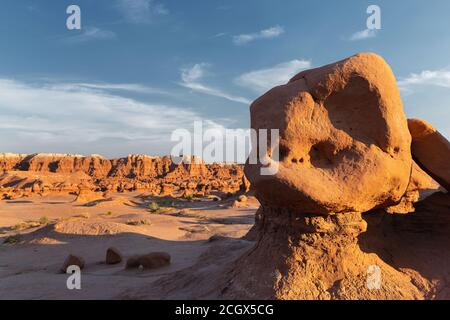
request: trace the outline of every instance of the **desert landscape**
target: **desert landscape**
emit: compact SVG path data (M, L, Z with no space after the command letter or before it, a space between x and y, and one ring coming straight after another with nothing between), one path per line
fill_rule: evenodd
M189 156L177 165L170 157L135 155L110 160L98 155L87 156L63 154L0 154L0 299L271 299L294 300L368 299L397 300L450 299L450 142L425 120L406 118L395 75L383 58L373 53L361 53L335 63L299 73L286 84L274 88L253 102L250 108L252 129L279 129L280 135L278 151L268 147L266 153L270 159L276 151L279 157L264 164L207 164L198 158ZM67 290L65 269L76 264L82 271L81 290ZM263 175L261 168L277 167L273 175ZM379 272L379 279L372 284L373 268Z
M53 155L47 154L27 155L1 154L0 159L2 174L0 178L1 206L0 210L1 256L1 297L16 299L83 299L94 298L107 299L116 298L137 287L144 281L152 281L193 265L204 252L213 246L214 242L227 237L238 239L247 233L253 223L254 213L259 205L254 197L246 196L250 184L244 179L242 165L173 164L169 157L162 158L139 155L110 161L99 156ZM152 251L169 253L172 258L169 266L155 272L150 272L137 268L123 269L127 258ZM69 254L83 260L83 290L81 295L67 289L64 263ZM117 263L106 264L106 251L113 247L121 257Z

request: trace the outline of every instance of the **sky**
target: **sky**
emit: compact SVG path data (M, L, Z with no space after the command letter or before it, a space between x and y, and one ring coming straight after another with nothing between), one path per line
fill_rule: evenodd
M284 83L299 71L337 61L359 52L371 51L382 55L392 67L400 87L407 116L422 118L432 123L449 139L450 131L450 0L347 1L303 0L190 0L70 0L3 0L0 15L0 139L0 152L101 154L110 158L133 154L167 155L175 143L171 139L172 131L182 128L192 130L194 121L202 120L205 128L249 128L249 103L273 86ZM68 30L66 8L73 3L81 8L81 30ZM378 5L381 10L381 30L367 30L368 5Z

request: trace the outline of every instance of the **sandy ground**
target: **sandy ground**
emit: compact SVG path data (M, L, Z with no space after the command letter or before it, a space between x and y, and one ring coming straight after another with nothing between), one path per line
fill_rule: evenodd
M184 200L169 200L160 205L161 210L155 213L149 210L149 203L163 199L150 197L138 193L110 194L111 199L86 204L73 202L76 196L70 195L53 195L0 202L0 299L105 299L125 297L136 288L146 287L150 292L152 283L163 277L194 266L203 253L211 249L214 243L207 240L214 235L221 235L241 243L240 249L252 246L238 239L246 234L253 224L255 211L259 205L256 200L250 199L247 204L240 208L231 208L232 200L191 202ZM108 265L104 264L106 249L112 246L118 248L125 258L135 254L143 254L156 251L166 251L172 256L172 262L170 266L148 271L138 269L125 271L124 262L117 265ZM82 272L81 290L68 290L66 286L67 275L59 271L65 259L70 254L75 254L84 258L86 265ZM158 291L151 294L152 298L158 299ZM142 225L132 225L143 220ZM181 298L189 299L188 293Z

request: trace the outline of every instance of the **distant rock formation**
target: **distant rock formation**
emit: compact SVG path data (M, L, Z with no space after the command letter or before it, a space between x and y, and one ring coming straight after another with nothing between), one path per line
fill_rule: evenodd
M63 154L35 154L31 155L13 154L0 154L0 198L21 196L34 193L43 194L50 192L78 193L80 187L94 191L120 191L144 191L157 195L162 194L172 194L172 192L198 194L207 194L212 191L238 192L244 182L242 165L234 164L206 164L193 158L178 164L174 163L170 157L154 157L143 155L130 155L124 158L108 160L98 155L87 156Z

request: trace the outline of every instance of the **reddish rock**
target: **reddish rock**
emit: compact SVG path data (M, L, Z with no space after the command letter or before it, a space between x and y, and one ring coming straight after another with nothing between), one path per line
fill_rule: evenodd
M171 257L168 253L164 252L155 252L143 255L138 255L130 257L127 261L126 268L128 269L133 268L137 268L141 266L145 269L154 269L163 267L169 265L171 261Z
M119 250L117 248L111 247L107 249L105 262L107 263L105 264L116 264L121 263L123 259L121 254Z
M424 171L425 171L439 183L443 187L448 191L450 191L450 142L442 135L430 124L424 120L416 119L409 119L408 124L412 137L412 144L411 148L414 159Z
M77 266L81 269L83 269L85 265L84 259L82 257L70 254L66 259L61 268L61 271L65 273L68 267L73 265Z
M382 58L374 54L364 53L330 65L300 73L287 84L274 88L251 104L251 125L253 129L280 129L279 162L274 162L274 168L278 163L278 172L273 175L261 175L262 164L246 164L245 174L256 190L256 195L263 205L275 208L284 208L297 213L325 214L345 212L364 212L376 207L392 205L400 200L408 185L412 162L410 151L411 138L395 78L390 68Z

